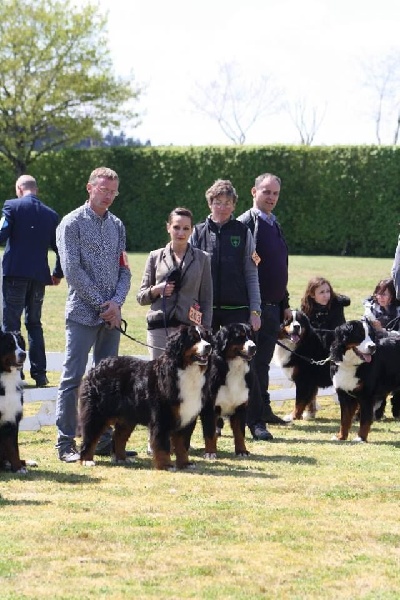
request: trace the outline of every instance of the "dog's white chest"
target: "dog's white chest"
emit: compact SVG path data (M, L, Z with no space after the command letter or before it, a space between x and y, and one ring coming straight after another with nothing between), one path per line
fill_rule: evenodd
M249 364L241 358L237 357L229 362L229 371L227 375L225 384L219 389L216 400L216 405L220 407L222 416L229 416L233 414L238 406L242 405L248 401L249 391L245 380L245 376L249 370Z
M205 377L204 373L198 365L194 364L178 372L179 385L181 402L180 409L181 428L185 426L196 418L200 412L202 407L202 389L205 381Z
M280 345L276 344L273 357L273 363L282 368L285 375L289 380L293 380L293 367L285 366L289 363L291 355L290 351L294 351L294 344L288 340L285 344L289 349L282 348Z
M17 419L17 416L21 414L22 410L21 392L19 388L20 380L20 372L14 372L10 373L2 373L2 384L6 394L0 396L0 424L11 423L15 423Z
M338 368L337 372L333 375L333 384L336 389L341 389L346 392L350 392L354 391L357 387L359 383L359 379L356 375L356 366L349 364L341 363Z

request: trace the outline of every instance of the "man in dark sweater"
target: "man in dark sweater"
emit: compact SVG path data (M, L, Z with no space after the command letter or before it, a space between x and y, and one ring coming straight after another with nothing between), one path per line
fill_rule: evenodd
M272 359L281 321L290 316L289 297L287 289L288 275L288 249L281 228L272 212L278 202L281 184L279 177L269 173L264 173L256 178L254 186L251 191L253 198L253 208L239 216L238 220L247 225L253 234L256 247L255 259L258 265L258 272L261 300L261 326L257 333L257 353L255 357L255 366L265 403L265 419L268 423L277 424L286 424L283 420L273 413L268 392L269 380L269 366Z

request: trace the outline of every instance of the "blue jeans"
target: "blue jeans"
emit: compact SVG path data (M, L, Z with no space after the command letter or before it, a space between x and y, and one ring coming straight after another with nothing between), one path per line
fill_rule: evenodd
M93 362L95 366L103 358L118 355L120 332L115 329L109 329L103 324L96 326L89 326L66 320L66 339L65 358L58 392L56 408L56 424L58 431L56 447L60 454L74 446L77 424L77 412L78 390L86 368L89 352L93 347Z
M21 331L21 316L25 310L25 325L28 334L30 367L30 373L33 379L41 379L45 377L46 373L46 359L44 338L41 320L42 308L45 292L45 285L41 282L28 278L7 276L3 278L3 327L4 331Z

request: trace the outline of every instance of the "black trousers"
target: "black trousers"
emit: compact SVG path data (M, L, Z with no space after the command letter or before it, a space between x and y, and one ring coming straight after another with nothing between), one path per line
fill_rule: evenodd
M270 405L270 399L268 390L269 384L269 370L280 328L280 306L277 304L262 304L261 325L259 330L256 334L257 352L254 361L254 365L260 387L261 395L265 404Z
M256 423L265 423L265 412L266 408L265 403L265 399L261 393L255 360L254 357L250 363L250 368L253 372L252 383L249 396L249 401L247 406L246 421L249 428L252 429ZM214 333L218 331L221 326L226 326L233 323L249 323L249 309L239 308L237 309L214 309L213 314L212 328ZM279 320L279 312L278 314L278 322Z

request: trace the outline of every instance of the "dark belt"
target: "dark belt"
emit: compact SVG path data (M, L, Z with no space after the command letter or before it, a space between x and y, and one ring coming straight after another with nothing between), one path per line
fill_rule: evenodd
M278 302L263 302L262 301L261 306L280 306L280 303Z

